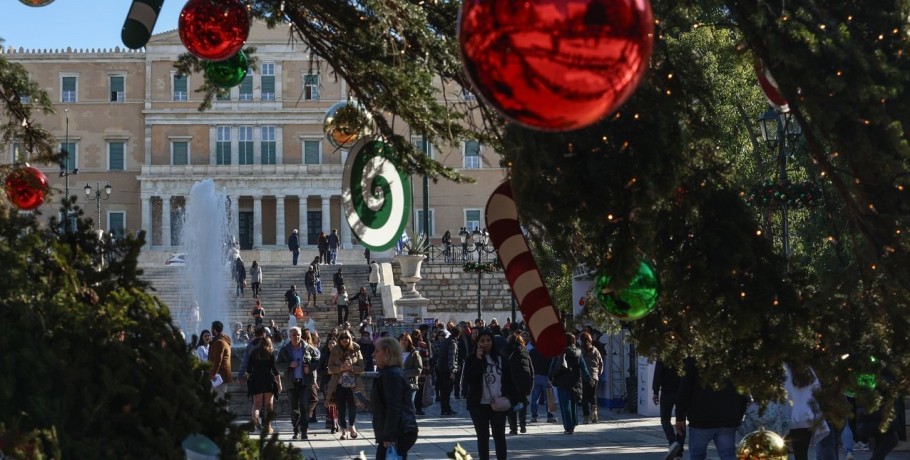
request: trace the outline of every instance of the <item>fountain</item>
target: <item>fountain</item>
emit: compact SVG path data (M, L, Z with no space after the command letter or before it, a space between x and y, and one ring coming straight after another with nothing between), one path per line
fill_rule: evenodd
M228 218L226 197L216 192L214 181L210 178L193 184L188 198L181 228L181 241L184 248L186 264L181 274L187 282L181 286L180 298L186 300L185 313L179 325L188 335L203 329L209 329L212 321L219 320L225 324L225 332L230 333L230 325L228 319L228 302L227 298L230 267L226 259L228 253L224 243L232 240ZM192 302L199 302L199 326L193 324Z

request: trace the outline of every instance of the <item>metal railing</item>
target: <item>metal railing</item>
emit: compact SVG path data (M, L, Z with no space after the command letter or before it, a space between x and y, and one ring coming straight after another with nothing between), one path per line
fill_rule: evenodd
M429 245L427 255L427 263L440 264L463 264L469 262L493 262L497 257L496 252L492 245L488 245L481 247L477 246L469 247L465 245L454 244L446 246Z

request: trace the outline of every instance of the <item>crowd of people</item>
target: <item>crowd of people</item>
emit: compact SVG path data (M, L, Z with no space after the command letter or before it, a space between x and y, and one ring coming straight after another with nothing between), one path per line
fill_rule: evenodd
M523 324L507 323L501 327L497 320L454 323L423 324L395 338L374 328L371 317L365 316L357 329L346 321L326 332L324 339L315 329L292 326L283 334L271 320L270 326L234 324L234 332L225 333L222 323L216 321L194 341L190 349L200 360L209 360L217 397L223 397L227 385L235 380L230 365L231 345L246 344L236 378L252 400L251 429L273 433L274 399L287 392L291 408L290 416L294 439L307 439L321 397L326 430L344 440L361 436L356 427L358 409L369 409L378 449L376 458L384 458L392 449L403 459L417 440L418 420L427 406L438 403L442 417L458 416L452 407L451 398L463 399L476 433L479 459L491 458L489 443L492 436L496 459L507 457L506 424L511 435L526 434L528 423L538 423L538 406L546 407L546 422L558 423L554 407L558 403L565 434L572 434L579 423L597 423L595 389L604 363L592 330L582 332L576 342L575 334L567 334L565 353L549 360L534 349L533 339ZM364 381L365 372L372 372L372 386L367 388ZM576 409L581 405L584 419L580 421Z

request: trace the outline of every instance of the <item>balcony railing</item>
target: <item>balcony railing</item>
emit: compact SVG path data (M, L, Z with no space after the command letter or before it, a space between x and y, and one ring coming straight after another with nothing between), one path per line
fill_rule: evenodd
M323 164L309 165L291 164L269 165L256 164L250 165L235 165L163 165L141 166L141 176L201 176L205 177L222 176L299 176L303 175L312 176L328 175L340 177L343 171L343 164Z

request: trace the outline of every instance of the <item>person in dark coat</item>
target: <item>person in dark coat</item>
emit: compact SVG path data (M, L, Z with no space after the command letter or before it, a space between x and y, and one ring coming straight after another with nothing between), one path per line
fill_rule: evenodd
M378 378L374 379L370 397L373 429L377 447L376 459L385 460L389 447L394 447L401 459L406 459L408 452L416 442L418 434L415 410L409 384L402 371L402 351L398 341L390 337L385 337L378 340L372 356L380 372Z
M469 354L474 352L472 343L471 330L469 326L465 325L461 330L461 333L457 342L458 358L458 371L456 372L454 384L454 391L455 399L460 399L463 395L461 382L462 380L462 374L464 367L464 359Z
M236 294L238 298L244 295L244 290L246 281L247 273L246 269L241 257L238 256L235 261L234 270L234 276L236 283Z
M299 241L299 237L298 230L294 229L292 233L288 239L288 247L292 254L292 265L295 266L298 264L298 260L300 252L299 251L300 246Z
M685 439L685 429L679 434L671 422L671 418L677 397L677 392L681 378L675 368L667 366L658 359L655 366L652 385L653 395L653 401L659 405L661 425L670 446L671 458L681 458ZM679 414L677 408L677 420L679 420Z
M320 352L302 339L301 329L293 326L289 331L290 340L280 349L276 363L279 370L283 376L284 387L288 390L289 398L291 402L291 419L293 427L293 439L308 439L309 413L313 386L317 385L315 380L319 364Z
M475 353L466 357L463 378L466 404L471 416L477 437L479 460L490 460L489 439L492 432L497 460L505 460L507 456L507 445L505 433L506 412L495 411L490 404L493 398L503 396L509 399L513 407L520 399L516 392L509 365L494 344L493 334L486 329L478 333Z
M518 399L517 403L518 411L510 411L508 415L510 434L516 434L519 427L521 433L526 433L527 413L527 408L534 381L534 371L531 359L520 331L516 331L509 336L506 349L504 351L510 370Z
M458 368L458 351L457 342L460 331L456 328L451 333L448 338L446 338L439 344L436 359L436 379L440 394L441 416L457 415L451 407L451 395L453 388L454 381Z
M575 334L565 333L567 347L563 354L553 360L549 375L551 381L556 388L565 434L574 434L574 429L578 424L577 407L582 397L582 380L591 378L580 349L576 345Z
M689 454L691 460L702 460L706 458L707 444L713 440L720 460L734 460L736 456L736 447L735 442L736 430L742 421L750 399L738 393L729 380L721 390L714 390L709 386L704 386L700 379L699 370L693 358L686 358L684 370L677 393L677 432L685 432L687 420L689 424Z
M549 380L549 370L553 360L544 356L534 347L533 342L529 348L529 353L534 371L534 379L531 397L531 423L538 423L538 417L539 405L543 403L546 413L546 423L558 423L554 413L549 411L549 405L548 394L552 385Z

